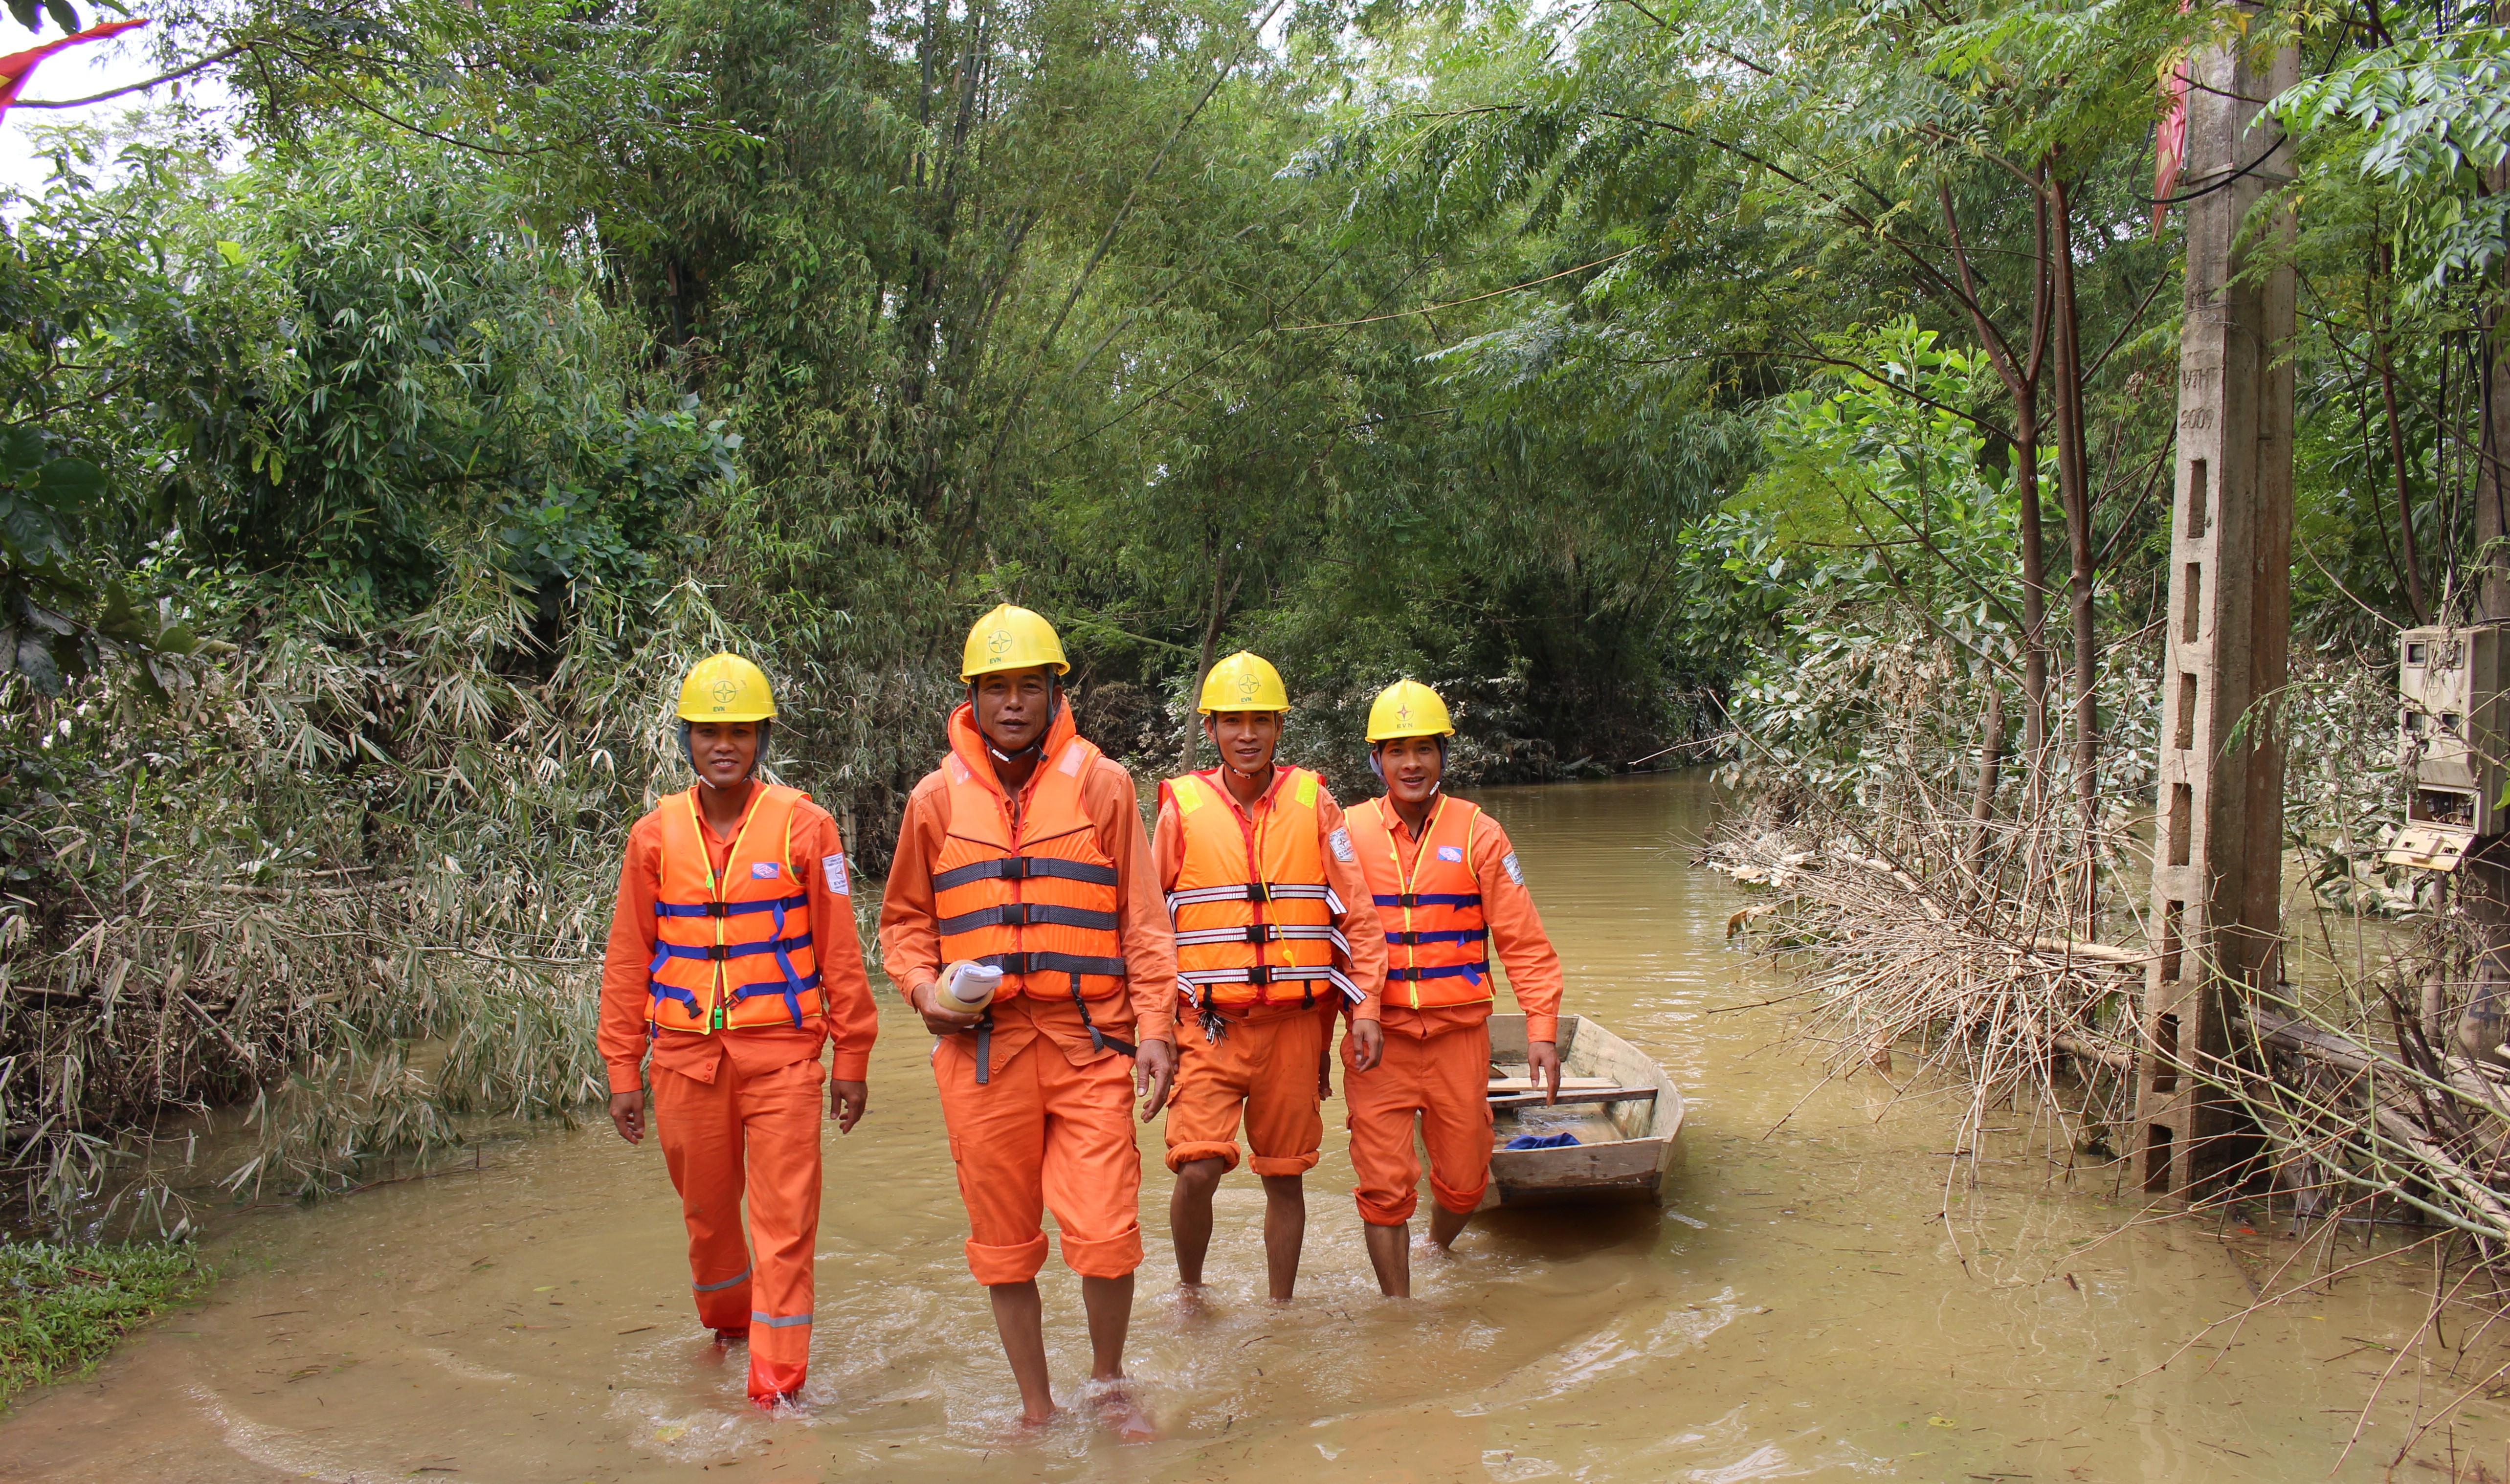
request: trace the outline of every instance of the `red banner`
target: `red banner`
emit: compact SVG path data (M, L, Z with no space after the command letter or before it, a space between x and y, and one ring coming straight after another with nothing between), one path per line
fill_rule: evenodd
M43 45L0 57L0 116L14 103L38 64L47 57L73 45L111 37L147 23L146 19L133 19L100 23Z

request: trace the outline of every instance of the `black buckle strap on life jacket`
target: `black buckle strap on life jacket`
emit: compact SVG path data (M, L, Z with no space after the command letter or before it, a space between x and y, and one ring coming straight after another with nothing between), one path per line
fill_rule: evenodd
M1053 878L1112 887L1121 884L1115 867L1048 856L1008 856L976 862L934 874L932 885L936 893L985 880L1018 881L1039 878Z
M1111 1046L1128 1057L1138 1057L1137 1046L1106 1033L1096 1026L1082 993L1079 972L1070 974L1070 988L1072 997L1091 1039L1093 1049L1103 1051Z
M1060 926L1112 932L1119 930L1118 914L1049 903L1034 902L1002 903L938 921L937 932L949 936L988 927Z
M986 1085L989 1082L990 1058L990 1042L993 1025L992 1008L989 1004L975 1027L977 1067L975 1081L978 1085Z
M979 965L1001 969L1006 974L1065 973L1074 976L1076 989L1079 975L1089 974L1123 978L1127 973L1127 966L1122 958L1071 954L1047 951L987 954L974 960Z

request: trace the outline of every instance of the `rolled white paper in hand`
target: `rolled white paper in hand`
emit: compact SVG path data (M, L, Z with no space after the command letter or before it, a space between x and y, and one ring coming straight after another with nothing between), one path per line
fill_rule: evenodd
M960 1013L972 1014L984 1010L998 990L1003 974L1003 970L965 961L950 964L944 970L937 993L944 1008Z

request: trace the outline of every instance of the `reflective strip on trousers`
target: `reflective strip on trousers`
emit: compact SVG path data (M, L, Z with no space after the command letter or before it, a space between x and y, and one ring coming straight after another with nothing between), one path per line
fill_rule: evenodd
M752 1311L751 1321L753 1325L763 1325L770 1328L780 1328L812 1325L814 1316L808 1313L793 1315L772 1316L762 1312Z
M713 1292L728 1288L750 1278L752 1275L752 1269L744 1268L742 1273L732 1277L715 1283L693 1284L693 1291L700 1293Z

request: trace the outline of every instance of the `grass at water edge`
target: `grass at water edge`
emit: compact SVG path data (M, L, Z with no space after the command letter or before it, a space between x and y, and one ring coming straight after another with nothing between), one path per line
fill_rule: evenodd
M165 1310L204 1290L212 1275L193 1247L180 1244L133 1244L0 1242L0 1410L22 1390L84 1372L105 1356L121 1339Z

